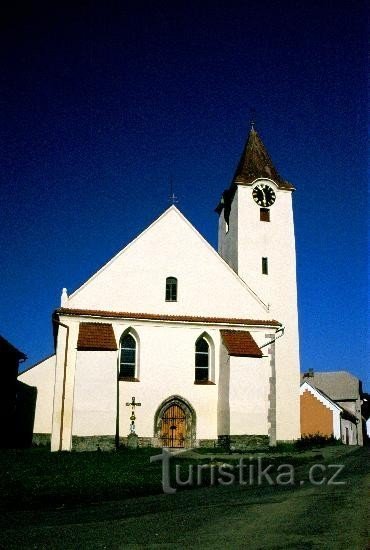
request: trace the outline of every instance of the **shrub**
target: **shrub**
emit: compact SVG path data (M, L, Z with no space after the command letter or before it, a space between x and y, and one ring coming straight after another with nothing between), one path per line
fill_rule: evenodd
M298 450L310 449L314 447L323 447L329 445L341 445L341 440L335 439L333 435L331 436L325 436L319 433L316 434L306 435L301 437L300 439L295 442L295 445Z

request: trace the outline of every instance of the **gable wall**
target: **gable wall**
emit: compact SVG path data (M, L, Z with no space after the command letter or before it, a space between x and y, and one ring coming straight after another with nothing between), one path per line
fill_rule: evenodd
M241 317L261 319L271 318L266 310L234 273L199 235L177 210L170 209L135 241L86 284L69 298L63 307L102 310L183 315ZM165 302L165 280L169 275L178 278L178 302Z
M301 417L301 436L320 434L325 436L329 436L333 435L333 412L316 398L310 391L305 390L300 397Z

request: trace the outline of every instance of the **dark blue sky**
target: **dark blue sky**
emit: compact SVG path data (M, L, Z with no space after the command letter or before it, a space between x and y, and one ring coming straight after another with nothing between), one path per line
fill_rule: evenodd
M27 366L52 352L51 312L58 306L63 285L71 292L168 207L169 182L171 175L181 210L212 245L216 246L217 216L213 211L224 188L228 186L249 130L250 108L256 109L256 126L280 173L298 188L294 195L297 247L302 369L349 370L365 380L367 371L366 328L367 313L366 86L366 51L365 2L307 1L189 1L179 2L38 2L10 4L1 15L1 122L0 333L28 355Z

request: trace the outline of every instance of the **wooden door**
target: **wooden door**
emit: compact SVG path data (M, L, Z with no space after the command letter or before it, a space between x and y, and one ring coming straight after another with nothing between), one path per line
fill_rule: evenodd
M179 405L174 404L169 406L163 414L161 424L161 439L163 447L181 448L185 446L186 428L186 420L185 413Z

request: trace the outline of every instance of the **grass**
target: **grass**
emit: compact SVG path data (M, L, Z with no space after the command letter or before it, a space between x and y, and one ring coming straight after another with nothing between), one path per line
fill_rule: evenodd
M150 456L154 454L152 449L141 449L137 452L133 451L109 452L53 453L41 448L23 450L0 451L0 466L2 474L0 480L0 508L23 508L48 506L51 502L56 505L61 504L92 502L158 493L161 491L160 474L160 467L150 463Z
M161 465L157 463L150 463L150 457L161 452L160 449L143 448L136 450L125 449L118 452L111 452L51 453L42 447L33 449L0 451L0 509L20 509L48 507L51 503L55 506L115 500L162 493L161 476ZM173 479L176 464L180 465L182 473L188 470L189 465L220 465L225 462L234 467L242 457L249 457L256 462L259 456L275 466L282 462L288 462L295 466L302 465L314 460L318 461L323 460L325 453L345 453L352 449L346 447L327 447L329 448L296 453L287 453L288 449L282 449L280 453L275 450L271 453L255 453L251 455L244 453L215 453L214 449L204 450L194 450L180 455L171 461L171 470ZM210 472L205 469L202 473L203 485L208 486L210 482Z
M161 466L157 463L150 463L150 457L160 450L142 448L137 451L74 453L51 453L43 449L0 452L0 466L2 473L0 480L0 548L118 548L125 547L218 548L283 549L287 548L320 549L365 549L367 540L369 521L366 504L369 469L369 453L368 449L334 446L297 453L268 453L262 459L276 468L284 462L294 465L296 477L293 486L271 486L267 484L242 487L238 485L209 487L209 469L203 479L203 487L179 491L174 495L163 495L161 487ZM346 465L343 475L344 485L336 486L301 484L307 477L308 470L313 463L327 464L340 463ZM210 448L211 454L193 453L178 456L173 465L178 464L184 472L190 465L226 463L234 466L242 456L249 462L248 455L234 453L230 455L214 454ZM256 454L250 457L254 465L258 459Z

